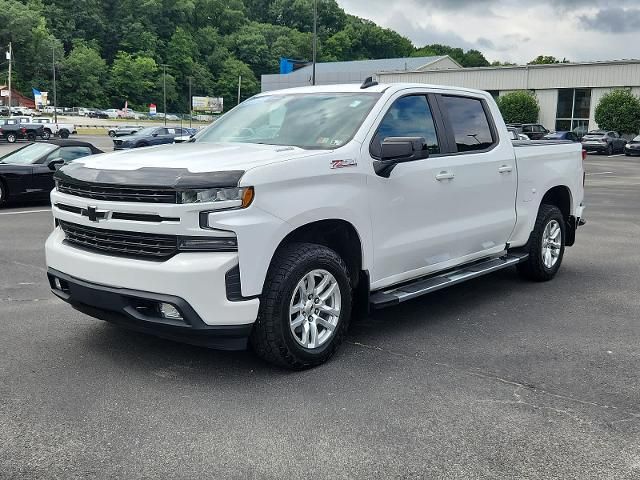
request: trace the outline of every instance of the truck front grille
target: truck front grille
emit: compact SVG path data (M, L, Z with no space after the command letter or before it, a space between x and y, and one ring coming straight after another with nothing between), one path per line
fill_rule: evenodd
M109 254L138 258L165 260L177 253L178 247L178 237L173 235L144 233L112 230L90 227L60 220L58 222L65 234L66 242L91 250Z
M136 187L115 187L92 184L76 184L63 181L58 181L57 188L59 192L84 198L110 201L125 202L166 203L177 203L177 195L176 191L168 189L160 189Z

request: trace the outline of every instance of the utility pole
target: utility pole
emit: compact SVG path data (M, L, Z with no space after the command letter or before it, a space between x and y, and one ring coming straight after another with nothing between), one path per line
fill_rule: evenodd
M192 78L190 75L189 80L189 96L188 100L189 104L189 126L191 129L192 125L192 114L193 116L192 107Z
M55 54L55 46L52 50L52 56L53 78L53 85L54 107L54 123L57 123L57 100L56 79L56 75Z
M163 68L163 90L164 120L164 124L166 127L167 122L167 118L166 99L166 70L167 64L160 64Z
M316 86L316 67L317 45L317 0L314 0L313 19L313 35L312 72L312 85Z
M10 41L9 45L8 60L9 60L8 79L8 86L9 92L8 96L9 108L9 116L11 116L12 98L12 60L13 62L12 53L12 44Z
M239 106L241 95L241 79L242 79L241 75L239 75L238 86L237 103Z

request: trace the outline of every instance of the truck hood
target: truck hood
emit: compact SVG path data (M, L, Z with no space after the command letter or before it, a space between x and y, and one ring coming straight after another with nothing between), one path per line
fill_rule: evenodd
M94 169L125 170L135 170L143 168L176 168L185 169L192 173L208 172L230 170L245 170L270 163L302 157L318 155L326 152L318 150L305 150L297 147L266 145L233 143L182 143L180 144L164 145L109 153L89 158L86 157L73 163L83 162L84 167Z
M87 182L101 184L141 186L158 186L173 188L205 188L236 185L247 170L267 164L305 157L321 155L327 152L322 150L306 150L296 147L232 143L182 143L178 144L136 149L85 157L64 166L56 172L56 179L72 182Z

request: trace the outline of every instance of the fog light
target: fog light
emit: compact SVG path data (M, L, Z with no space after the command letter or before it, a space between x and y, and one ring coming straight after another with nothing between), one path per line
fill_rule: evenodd
M55 277L54 278L54 285L55 289L60 290L62 290L62 286L59 278Z
M159 309L160 313L163 318L175 320L184 320L179 310L174 306L170 304L166 303L159 303Z

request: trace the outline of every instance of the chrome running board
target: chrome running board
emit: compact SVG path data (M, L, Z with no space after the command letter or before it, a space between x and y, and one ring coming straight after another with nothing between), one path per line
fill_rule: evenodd
M426 277L422 277L408 283L391 287L372 293L370 297L371 308L378 309L393 305L469 280L487 274L512 266L526 260L529 254L517 252L519 253L508 253L500 257L487 259L464 265L452 270Z

